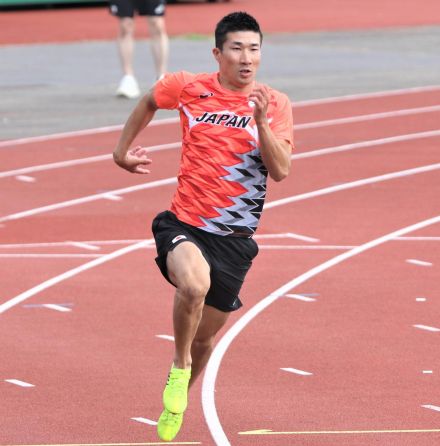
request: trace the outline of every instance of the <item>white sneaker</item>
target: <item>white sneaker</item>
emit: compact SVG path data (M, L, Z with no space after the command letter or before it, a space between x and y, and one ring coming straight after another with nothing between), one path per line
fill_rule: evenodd
M139 86L134 76L130 75L125 75L121 80L115 95L133 99L131 98L136 98L140 95L140 91Z

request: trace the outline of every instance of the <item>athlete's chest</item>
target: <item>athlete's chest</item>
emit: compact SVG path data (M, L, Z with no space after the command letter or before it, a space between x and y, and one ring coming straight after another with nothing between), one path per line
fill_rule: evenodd
M236 96L223 94L214 88L210 88L204 85L196 85L183 91L180 100L180 110L187 123L188 130L195 137L229 137L233 139L258 140L258 132L254 116L254 104L248 100L247 96L239 95ZM271 114L269 110L268 116L269 120Z

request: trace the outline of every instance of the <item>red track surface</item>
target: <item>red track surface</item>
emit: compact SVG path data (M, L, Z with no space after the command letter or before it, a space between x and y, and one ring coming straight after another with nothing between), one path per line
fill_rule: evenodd
M388 240L355 255L349 247L360 246L400 229L440 215L439 110L418 110L439 103L440 87L431 91L299 104L295 110L298 145L290 178L281 183L270 183L270 196L258 235L292 233L320 239L314 242L291 238L259 239L260 252L242 292L245 308L233 315L222 335L249 310L287 282L345 252L347 258L283 292L234 337L219 366L214 400L222 429L233 446L410 445L431 446L440 442L440 381L439 332L415 327L421 325L440 329L439 307L440 221L405 235L434 239ZM154 166L151 176L134 176L117 169L110 160L25 173L36 181L24 182L3 172L48 163L111 153L118 134L113 132L5 146L0 150L1 188L9 199L2 200L0 260L2 275L0 366L0 444L156 444L155 428L130 419L135 416L156 420L161 408L161 393L172 353L172 343L155 335L172 333L171 321L172 289L161 277L154 264L154 250L150 247L128 253L33 292L27 290L95 258L76 258L72 254L103 256L151 235L149 224L155 214L169 204L174 184L124 194L119 201L101 199L10 218L10 214L175 176L179 153L174 149L153 152ZM201 410L201 380L193 389L183 429L177 440L182 444L225 445L214 431L214 441ZM154 127L139 137L144 146L178 141L177 123ZM437 130L428 135L326 153L312 151L334 146ZM271 208L272 201L331 187L327 192ZM383 179L380 175L433 165L432 170ZM403 116L359 116L413 108ZM314 301L304 302L284 295L310 293ZM69 312L59 312L42 304L68 304ZM36 385L27 389L6 381L13 378ZM209 404L205 406L209 426L216 419ZM288 367L313 373L307 376L280 370ZM68 244L87 241L99 249ZM365 185L347 183L376 176ZM67 254L67 258L44 257L40 254ZM408 263L408 258L423 261L431 265ZM317 123L327 119L344 119L334 123ZM359 117L355 123L343 120L355 115ZM110 245L98 241L126 240ZM10 301L21 294L21 301ZM312 130L303 127L315 123ZM260 431L246 435L239 432Z
M234 0L229 3L208 4L204 3L194 3L169 5L167 15L167 27L170 35L194 34L211 34L219 18L232 11L244 10L256 16L266 33L331 30L364 29L386 27L437 25L440 21L438 0L425 0L421 2L416 0L326 0L324 8L322 0L271 0L268 4L267 0ZM1 44L53 42L67 42L81 40L113 40L117 32L117 22L107 11L106 7L98 8L28 11L9 12L0 14ZM138 18L137 25L139 36L146 37L146 27L142 19Z

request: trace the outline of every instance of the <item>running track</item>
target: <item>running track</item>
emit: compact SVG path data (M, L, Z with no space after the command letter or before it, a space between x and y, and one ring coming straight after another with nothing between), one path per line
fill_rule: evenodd
M260 252L241 295L246 307L231 317L202 380L193 389L184 427L174 444L261 445L403 445L432 446L440 441L439 353L440 315L439 293L440 237L440 86L299 103L294 108L297 144L291 176L282 183L272 183L258 237ZM1 225L0 263L2 271L0 369L0 445L45 444L157 444L153 422L160 413L161 393L172 353L171 290L156 269L149 225L155 214L169 204L174 188L177 168L179 131L175 120L160 122L139 137L141 144L154 147L152 176L134 176L116 168L109 157L120 130L104 129L0 143Z

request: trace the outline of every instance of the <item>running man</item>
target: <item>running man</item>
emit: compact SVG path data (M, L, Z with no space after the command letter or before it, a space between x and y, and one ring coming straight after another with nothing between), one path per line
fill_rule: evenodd
M183 135L181 160L177 188L170 209L157 215L152 224L158 255L156 261L164 277L176 287L173 314L175 345L174 360L163 395L164 409L158 421L158 435L162 440L171 441L179 431L187 405L188 388L203 370L211 354L215 335L227 321L229 313L242 307L239 295L245 276L258 252L258 246L252 237L258 225L266 193L266 180L268 175L276 181L281 181L289 174L293 141L293 129L291 105L287 96L255 81L260 62L262 37L259 25L253 17L243 12L235 12L224 17L217 25L215 32L216 46L212 51L220 69L215 73L192 74L187 72L168 73L141 99L126 123L114 154L114 160L121 167L133 173L147 174L150 166L147 150L141 147L130 148L134 139L151 120L158 108L179 110Z
M134 16L135 12L142 16L147 16L148 27L151 38L151 46L154 62L156 74L156 79L160 79L165 73L168 59L169 47L169 40L166 32L165 19L166 0L110 0L110 12L119 18L119 34L117 40L122 69L124 75L122 78L116 91L116 95L132 99L137 98L140 94L140 89L134 73L133 58L135 40L134 36L135 26Z

